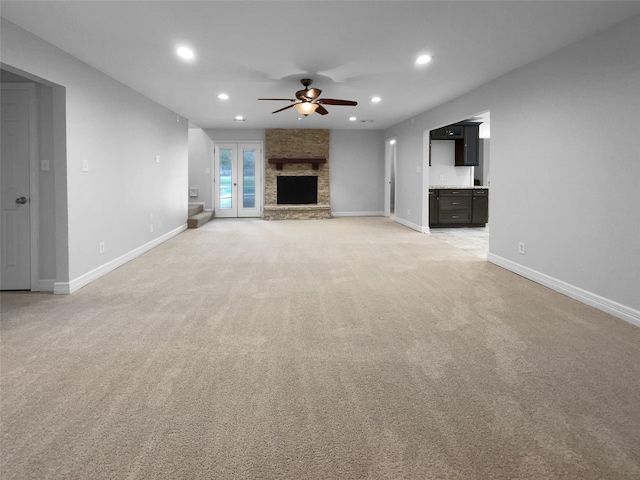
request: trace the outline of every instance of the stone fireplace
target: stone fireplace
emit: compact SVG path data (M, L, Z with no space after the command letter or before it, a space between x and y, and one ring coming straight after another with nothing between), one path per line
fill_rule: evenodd
M321 129L267 129L265 133L265 154L267 162L265 168L265 192L264 215L265 220L290 219L314 219L331 217L329 186L329 130ZM279 186L289 190L289 197L286 192L279 191ZM287 177L300 177L298 181ZM315 186L315 192L311 191Z

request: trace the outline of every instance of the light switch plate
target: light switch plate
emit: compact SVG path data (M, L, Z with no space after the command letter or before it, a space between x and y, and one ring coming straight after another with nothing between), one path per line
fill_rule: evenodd
M49 171L50 169L50 161L46 159L42 159L44 160L41 160L41 170L44 171Z
M83 172L88 172L89 170L89 163L87 159L83 159L82 164L82 168Z

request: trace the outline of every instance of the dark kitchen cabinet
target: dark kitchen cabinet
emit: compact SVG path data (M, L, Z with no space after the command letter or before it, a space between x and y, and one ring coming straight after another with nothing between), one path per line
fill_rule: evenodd
M473 189L472 212L472 218L471 220L472 224L486 224L488 221L488 190L484 189Z
M464 126L456 125L451 125L437 129L430 132L430 138L433 140L447 140L464 139Z
M478 166L479 127L478 125L464 126L464 138L461 140L456 140L455 149L455 166Z
M483 226L488 222L488 189L481 188L477 189L468 188L456 189L445 188L443 189L430 189L429 194L429 227L473 227Z
M479 126L482 122L460 122L459 123L430 131L430 140L451 140L455 141L455 157L454 162L455 166L479 166L478 154L479 144Z
M429 224L431 225L437 223L437 190L431 189L429 191Z

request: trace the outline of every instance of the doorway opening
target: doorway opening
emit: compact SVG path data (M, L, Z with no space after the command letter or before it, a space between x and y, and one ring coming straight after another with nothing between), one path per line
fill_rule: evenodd
M1 290L31 290L33 285L37 280L37 247L38 207L37 149L37 112L35 83L1 83L1 95L2 192L1 238L2 246L0 260L1 269L0 286Z
M385 144L385 194L384 213L385 217L394 216L395 210L396 180L396 137L386 139Z
M2 175L2 236L0 243L3 247L0 273L0 290L14 290L49 291L56 293L57 282L68 281L68 230L66 202L66 89L62 86L0 62L0 81L2 85ZM17 104L16 95L22 98Z
M425 131L425 143L429 145L427 151L429 170L429 231L432 236L483 258L487 258L490 232L489 227L490 175L490 112L486 111L452 124Z

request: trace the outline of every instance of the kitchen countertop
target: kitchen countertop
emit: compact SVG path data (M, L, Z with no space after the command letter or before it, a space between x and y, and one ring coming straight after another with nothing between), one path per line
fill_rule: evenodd
M472 186L450 185L440 185L438 186L431 186L428 188L433 189L487 189L490 187L486 186Z

